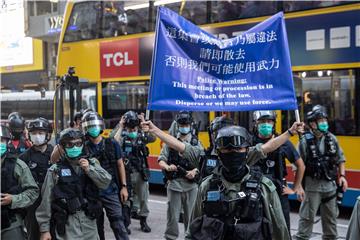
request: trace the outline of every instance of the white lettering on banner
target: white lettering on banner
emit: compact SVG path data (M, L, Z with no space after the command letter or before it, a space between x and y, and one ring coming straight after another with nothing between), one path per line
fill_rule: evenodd
M103 54L103 59L107 60L106 61L106 67L111 67L111 63L116 66L129 65L133 65L133 60L129 59L129 55L128 52L123 52L125 53L120 52L116 52L115 54L111 53Z

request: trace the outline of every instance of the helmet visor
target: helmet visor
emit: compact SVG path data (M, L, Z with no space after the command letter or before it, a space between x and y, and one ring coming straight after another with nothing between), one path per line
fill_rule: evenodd
M248 147L249 145L245 138L241 136L231 136L229 137L221 137L217 139L216 140L216 147L219 148L237 148Z

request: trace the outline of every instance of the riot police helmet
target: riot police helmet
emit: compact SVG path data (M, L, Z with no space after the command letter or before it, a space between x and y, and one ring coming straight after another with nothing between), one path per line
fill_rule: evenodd
M326 108L324 106L320 105L315 105L312 109L312 111L314 115L315 120L321 119L322 118L326 118L327 120L328 116L326 110Z
M222 116L214 118L210 124L210 125L209 129L211 133L216 133L222 128L227 127L225 126L230 126L234 125L233 121L232 119L225 116Z
M102 132L105 128L105 126L103 118L96 112L88 112L84 114L82 118L82 129L83 129L85 133L90 133L93 137L97 137L98 135L102 133ZM94 129L96 133L94 134L92 134L92 133Z
M7 141L12 139L12 135L10 129L6 126L1 124L0 127L0 138L3 139L7 140Z
M138 126L139 126L140 122L139 117L138 119L138 114L136 112L132 111L129 111L125 113L124 116L125 124L124 122L125 127L134 128Z
M275 122L277 116L275 111L269 110L258 110L253 112L253 120L256 122L260 120L271 120Z
M250 146L250 136L248 132L245 128L238 126L229 126L223 128L219 130L215 141L216 149L223 149L246 148Z
M61 146L65 147L67 143L68 143L73 140L80 139L84 142L84 134L79 129L73 128L67 128L60 132L59 142Z
M18 135L22 133L23 133L25 126L25 122L23 117L17 112L13 112L9 114L8 118L9 124L9 128L13 135Z
M190 124L194 121L193 120L191 112L187 111L180 111L176 116L176 122L179 124Z
M48 133L52 133L52 127L49 121L46 119L42 117L40 117L30 121L27 125L27 130L30 132L32 132L36 130L40 130L45 132Z

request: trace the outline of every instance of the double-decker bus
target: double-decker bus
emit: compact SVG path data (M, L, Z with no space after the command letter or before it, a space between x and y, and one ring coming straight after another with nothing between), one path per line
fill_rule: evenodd
M360 4L341 1L313 1L270 1L266 2L250 1L246 2L228 1L159 1L69 1L66 8L59 44L57 75L64 75L70 66L75 67L76 74L82 83L82 87L95 90L96 109L104 118L108 129L113 128L125 112L129 110L144 112L147 105L152 53L154 45L154 29L157 6L164 5L180 14L209 32L222 39L230 38L240 34L278 11L284 11L297 96L301 118L316 104L324 105L328 109L330 129L338 138L346 156L346 173L350 188L345 194L343 205L352 207L360 191L360 150L360 128ZM150 150L149 164L151 169L151 183L162 184L162 174L157 163L157 156L161 149L161 141L149 144ZM206 148L209 144L206 130L211 120L222 113L214 112L194 112L194 119L200 123L199 138ZM168 111L152 111L150 117L163 131L168 129L176 113ZM293 112L287 111L279 111L275 129L280 132L288 127L295 119ZM251 113L247 112L227 112L238 124L252 129ZM294 180L289 164L289 183ZM293 142L297 145L297 139L293 137Z

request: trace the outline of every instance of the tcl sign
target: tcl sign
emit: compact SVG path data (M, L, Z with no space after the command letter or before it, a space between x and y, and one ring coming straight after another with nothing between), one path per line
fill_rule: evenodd
M112 42L100 43L100 72L101 78L111 78L133 76L139 76L139 39L131 39L127 40L121 40Z

